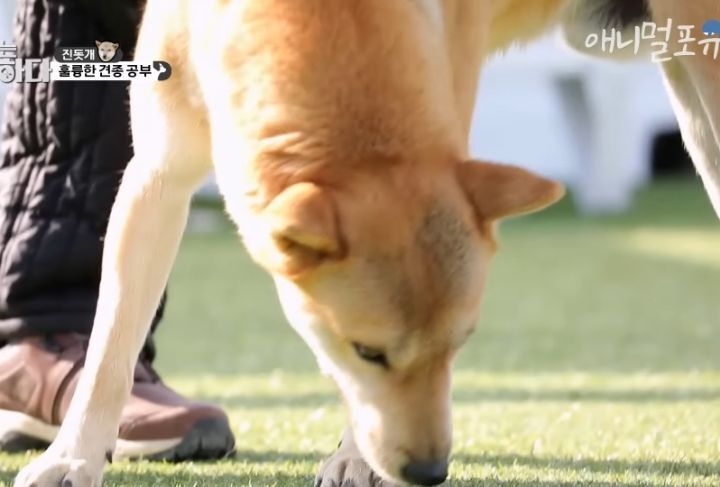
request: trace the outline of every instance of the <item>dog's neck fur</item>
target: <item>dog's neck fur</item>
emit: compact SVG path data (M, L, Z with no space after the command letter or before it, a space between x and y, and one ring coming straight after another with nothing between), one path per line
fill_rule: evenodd
M442 35L420 35L439 28L418 3L405 0L368 0L361 2L327 2L323 0L307 0L300 10L294 1L275 0L262 3L262 10L243 12L249 26L259 26L252 39L228 44L236 46L225 55L228 74L234 78L232 103L235 120L251 145L248 151L258 185L269 199L292 182L317 178L342 180L348 170L359 171L365 166L377 172L378 166L404 164L412 165L457 162L465 151L452 96L452 76ZM426 24L418 28L395 24L392 19L405 18L407 24Z

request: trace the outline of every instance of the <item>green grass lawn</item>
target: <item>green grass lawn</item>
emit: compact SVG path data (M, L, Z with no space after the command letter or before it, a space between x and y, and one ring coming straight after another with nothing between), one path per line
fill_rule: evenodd
M697 182L658 185L640 195L634 212L623 217L580 219L566 202L543 214L506 223L503 227L501 248L491 273L480 325L458 360L454 395L455 451L449 486L549 487L554 486L720 486L720 229ZM219 403L228 410L237 439L237 458L219 463L172 465L141 462L114 464L108 471L105 485L285 486L309 486L321 459L332 451L346 420L332 385L318 374L310 352L283 320L269 278L249 262L231 231L187 236L171 281L168 314L159 332L159 368L170 384L187 394ZM0 485L7 485L30 456L0 456Z

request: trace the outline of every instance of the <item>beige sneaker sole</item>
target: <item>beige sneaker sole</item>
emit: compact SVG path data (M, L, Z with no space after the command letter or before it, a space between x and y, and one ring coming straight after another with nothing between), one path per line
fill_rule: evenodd
M55 438L59 430L58 426L50 425L33 417L16 411L0 410L0 450L12 452L46 448ZM145 458L165 454L174 450L183 442L183 437L172 439L137 441L118 439L112 459L128 459Z

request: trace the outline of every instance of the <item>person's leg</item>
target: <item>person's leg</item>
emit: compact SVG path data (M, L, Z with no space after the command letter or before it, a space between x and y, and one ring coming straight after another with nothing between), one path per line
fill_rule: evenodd
M13 450L46 446L54 437L69 405L84 358L98 297L103 239L112 205L126 164L132 158L126 82L61 83L41 84L15 84L8 98L2 132L0 172L0 344L7 343L0 351L0 449ZM225 414L217 408L184 399L162 383L150 364L156 350L150 336L135 372L135 386L130 400L124 411L117 456L143 456L172 459L211 458L227 455L235 443ZM87 6L98 2L21 0L18 5L15 27L19 58L48 58L57 47L93 47L96 40L121 41L124 54L133 53L139 11L137 3L130 0L102 3L120 5L108 19ZM152 328L162 315L162 303Z
M2 132L2 161L0 165L0 340L43 333L78 332L88 334L92 325L99 281L102 241L110 209L123 169L132 156L127 108L127 85L123 83L14 84L8 97ZM24 0L19 2L15 28L18 56L24 58L49 58L58 46L94 46L94 39L104 37L101 26L74 2ZM131 45L122 47L126 52L132 49Z

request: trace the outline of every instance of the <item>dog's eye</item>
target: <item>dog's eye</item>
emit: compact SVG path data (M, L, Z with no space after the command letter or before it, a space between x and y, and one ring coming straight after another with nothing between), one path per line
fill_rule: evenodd
M353 343L354 350L360 358L368 362L382 366L384 368L389 369L389 364L386 355L380 350L357 343Z

